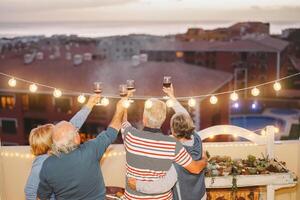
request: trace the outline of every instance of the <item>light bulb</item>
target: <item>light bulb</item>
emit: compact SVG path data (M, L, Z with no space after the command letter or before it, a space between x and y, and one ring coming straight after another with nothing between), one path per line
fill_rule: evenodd
M57 89L56 88L53 92L53 96L56 98L58 98L62 96L62 94L61 90Z
M274 129L275 133L279 133L280 129L278 127L274 127Z
M238 109L239 107L239 103L237 102L236 101L233 105L234 108Z
M86 97L82 94L83 95L79 95L77 99L78 102L82 104L86 101Z
M124 108L129 108L130 106L130 101L128 100L124 100L123 103L122 103Z
M279 82L275 82L273 86L273 89L276 91L280 91L282 87L280 83Z
M149 99L145 101L145 107L146 109L150 109L153 105L152 101Z
M15 87L17 83L16 79L12 78L10 80L9 78L8 85L11 87Z
M258 88L254 87L251 91L251 94L254 96L258 96L260 94L260 90Z
M110 103L108 98L105 97L101 99L101 105L106 106L110 105L108 104Z
M194 98L190 98L188 102L188 105L191 107L195 107L196 105L196 100Z
M169 99L169 101L168 99L166 103L167 107L171 108L172 106L173 108L174 103L172 99Z
M36 92L38 88L36 84L31 84L29 87L30 92L35 93Z
M239 98L237 93L235 92L234 92L230 95L230 99L233 101L237 101L238 99Z
M213 95L213 96L210 97L210 103L212 104L216 104L218 102L218 98L217 97Z
M262 137L263 136L266 136L266 131L263 129L261 132Z

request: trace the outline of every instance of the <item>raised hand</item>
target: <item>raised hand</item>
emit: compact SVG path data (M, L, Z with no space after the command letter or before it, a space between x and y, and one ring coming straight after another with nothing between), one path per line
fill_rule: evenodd
M94 94L90 96L87 103L86 102L86 106L90 108L91 109L100 101L101 97L101 95L99 94Z
M170 87L163 87L163 91L171 98L175 98L173 86L173 84L171 84Z

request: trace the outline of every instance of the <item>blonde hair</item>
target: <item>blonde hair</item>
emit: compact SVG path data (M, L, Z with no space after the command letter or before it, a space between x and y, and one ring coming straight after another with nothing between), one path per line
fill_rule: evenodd
M187 139L191 139L191 135L192 135L195 129L194 123L189 115L181 113L177 113L179 114L174 114L171 119L171 128L172 132L175 137L180 139L183 138Z
M45 124L47 125L38 126L38 127L31 130L29 138L29 145L30 143L32 153L36 156L40 155L45 154L51 149L52 143L52 136L54 125L52 124Z
M144 110L143 117L147 119L144 125L151 128L160 128L164 122L166 118L166 105L164 102L154 98L150 98L152 99L147 100L152 102L152 106L149 108L145 107Z

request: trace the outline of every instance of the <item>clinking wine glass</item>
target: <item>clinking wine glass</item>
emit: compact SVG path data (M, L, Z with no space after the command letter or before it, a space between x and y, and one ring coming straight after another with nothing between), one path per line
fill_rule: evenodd
M135 81L133 80L128 80L126 81L127 89L128 91L132 91L135 90ZM132 99L129 100L132 104L133 100Z
M102 92L102 82L94 82L94 92L95 94L99 94L99 96ZM95 105L101 105L101 101L99 99L99 102Z
M128 95L128 91L127 86L126 84L121 84L119 87L119 92L121 97L126 97Z

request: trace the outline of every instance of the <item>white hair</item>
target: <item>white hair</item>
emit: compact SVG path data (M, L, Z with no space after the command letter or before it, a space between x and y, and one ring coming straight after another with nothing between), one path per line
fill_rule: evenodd
M73 130L73 131L68 130L67 132L63 132L64 130L64 128L60 127L56 128L55 126L54 130L54 134L60 134L60 135L57 140L57 138L53 138L53 142L52 147L51 154L58 156L60 156L61 153L63 153L67 154L78 148L78 144L75 143L74 139L78 133L77 130Z
M147 100L152 102L152 106L149 108L144 108L143 118L147 120L144 120L144 126L146 126L152 128L160 128L164 122L166 118L166 105L164 102L154 98L150 98L152 99Z

